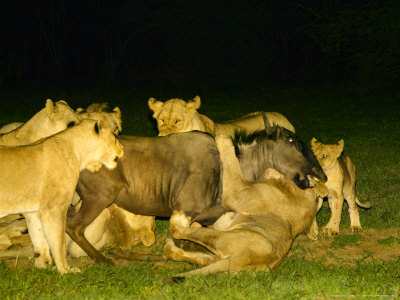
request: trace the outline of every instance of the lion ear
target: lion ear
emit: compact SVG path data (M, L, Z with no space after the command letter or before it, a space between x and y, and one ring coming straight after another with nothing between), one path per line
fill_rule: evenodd
M100 134L100 133L104 127L104 126L108 126L106 127L109 128L108 122L107 124L106 121L102 120L98 120L98 122L97 120L94 126L94 130L96 134Z
M77 113L81 113L84 112L84 109L80 107L78 108L77 108L75 112Z
M342 139L337 143L337 147L338 149L339 155L343 152L344 146L344 140Z
M196 110L200 108L201 102L201 101L199 96L195 96L193 99L187 102L186 107L190 109L194 109Z
M120 107L115 107L113 110L113 118L118 127L118 130L121 131L122 129L121 112L119 108Z
M159 111L162 107L164 103L155 99L156 98L150 98L148 101L148 105L151 110L155 113Z
M56 110L54 103L51 99L47 99L46 102L46 106L45 106L47 114L51 119Z
M315 137L314 136L311 140L311 146L313 150L317 145L319 143Z

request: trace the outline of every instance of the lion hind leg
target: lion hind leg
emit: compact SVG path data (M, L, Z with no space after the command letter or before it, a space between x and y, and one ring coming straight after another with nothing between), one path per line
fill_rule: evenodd
M41 269L48 268L52 265L53 261L51 256L50 251L49 245L43 231L42 224L39 218L39 215L36 211L31 213L24 213L25 218L28 229L29 235L33 245L35 256L35 267Z

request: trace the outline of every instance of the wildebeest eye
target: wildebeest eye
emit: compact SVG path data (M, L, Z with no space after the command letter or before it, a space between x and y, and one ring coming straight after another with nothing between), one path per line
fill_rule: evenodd
M289 137L287 141L290 143L293 143L294 141L294 139L290 137Z
M72 121L67 124L67 128L69 128L75 126L75 122L73 121Z

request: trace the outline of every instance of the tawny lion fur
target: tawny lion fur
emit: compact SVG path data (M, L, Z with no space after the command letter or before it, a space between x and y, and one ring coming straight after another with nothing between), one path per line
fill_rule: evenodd
M371 208L371 203L369 202L361 203L356 195L356 167L349 157L343 154L344 142L342 139L336 144L323 144L318 142L316 138L312 138L311 142L311 146L314 153L323 170L328 177L328 181L325 183L329 191L328 198L329 204L331 211L331 217L327 225L322 228L322 231L330 236L339 233L340 223L344 199L348 202L351 227L352 232L359 232L362 228L360 221L358 209L356 204L364 208Z
M168 258L187 261L206 266L192 271L175 275L178 277L213 273L226 271L235 272L248 269L267 271L279 265L289 251L296 236L309 228L316 215L319 197L327 195L327 188L322 184L318 184L313 188L305 190L300 189L290 180L284 178L282 174L272 169L267 169L264 179L254 183L248 183L243 179L231 140L223 137L217 137L216 140L224 168L223 187L224 191L223 198L223 205L234 212L225 213L211 228L198 227L194 222L190 227L190 220L180 211L174 213L170 221L170 232L174 238L193 241L209 249L213 254L185 251L176 247L171 243L165 245L164 253Z
M47 99L45 108L44 108L37 113L29 120L25 123L12 123L5 128L3 126L1 130L0 141L0 146L13 146L26 145L35 142L40 139L49 136L66 129L69 126L78 124L80 121L77 115L68 105L63 99L54 103L51 99ZM19 124L16 128L8 132L14 125Z
M74 194L80 171L84 169L92 161L103 163L107 168L115 168L117 158L123 156L123 148L106 123L86 120L77 125L31 145L15 147L0 147L0 154L2 158L0 162L0 216L2 217L10 214L23 213L26 220L29 232L35 251L39 255L35 260L35 266L39 268L47 268L52 262L51 252L58 270L62 274L79 270L68 266L66 259L65 234L66 213Z
M241 130L247 133L251 133L255 131L265 129L262 112L254 112L233 120L222 123L214 123L211 119L197 112L201 103L199 95L192 100L186 101L176 98L168 100L164 102L151 98L148 101L149 108L153 111L153 117L156 119L159 136L164 136L172 133L185 132L195 130L206 132L215 136L224 135L232 137L236 130ZM276 124L289 130L295 133L295 129L285 116L276 112L266 112L266 116L271 124Z
M133 250L134 246L140 243L146 246L151 246L155 241L155 236L154 232L155 226L155 218L150 216L144 216L133 214L113 204L102 212L85 230L85 236L92 245L98 250L106 248L117 248L125 250ZM0 258L27 257L33 257L34 253L31 241L27 233L21 234L27 230L25 219L22 217L18 219L14 218L8 222L7 217L0 219ZM88 255L66 234L66 241L67 255L73 257L78 257ZM74 207L76 211L80 208L81 200ZM1 234L3 230L5 234Z
M46 107L25 123L19 122L14 122L7 124L0 128L0 133L8 133L14 130L9 136L5 134L3 140L12 141L11 137L17 136L19 145L25 145L36 141L35 139L43 138L67 128L70 123L78 124L81 120L85 119L98 120L96 121L104 120L116 135L120 133L122 129L121 111L117 106L110 112L107 103L93 103L85 109L79 108L74 112L64 100L53 103L49 98L46 103ZM26 229L26 225L24 221L12 222L21 218L18 214L7 216L8 224L0 218L0 222L4 225L0 233L0 249L6 249L13 245L13 240L18 242L22 239L17 239ZM93 162L86 167L91 171L94 172L101 168L101 163ZM136 217L132 216L133 220Z

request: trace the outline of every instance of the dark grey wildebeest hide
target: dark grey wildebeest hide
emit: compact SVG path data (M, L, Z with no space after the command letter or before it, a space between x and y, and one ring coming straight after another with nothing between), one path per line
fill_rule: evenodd
M108 260L94 248L84 237L84 230L100 213L103 209L113 203L135 214L163 217L169 217L174 210L182 210L187 215L195 218L200 214L212 209L213 215L220 216L214 211L224 211L221 204L222 184L222 166L218 151L213 137L207 134L199 132L187 132L161 137L146 137L120 136L119 139L124 147L124 157L118 161L118 165L115 169L109 170L103 167L96 173L85 171L81 172L76 191L82 199L82 206L77 214L70 210L67 222L67 232L76 243L91 257L100 263Z

